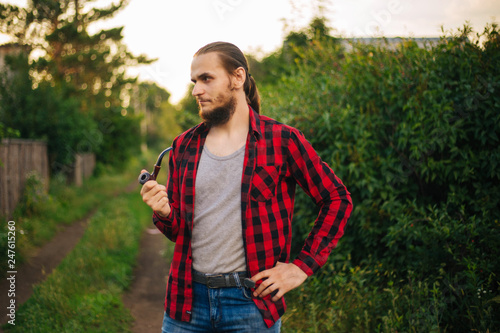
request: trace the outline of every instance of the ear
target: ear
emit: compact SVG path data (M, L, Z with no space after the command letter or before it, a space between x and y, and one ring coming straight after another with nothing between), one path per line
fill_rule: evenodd
M243 88L246 78L246 72L244 68L243 67L239 67L233 72L232 79L232 85L234 89L236 89Z

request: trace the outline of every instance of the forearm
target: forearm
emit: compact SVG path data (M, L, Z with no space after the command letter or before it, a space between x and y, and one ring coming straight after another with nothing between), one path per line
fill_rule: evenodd
M302 269L306 274L311 275L326 263L328 257L331 252L336 246L339 240L343 235L352 210L352 204L350 196L348 192L344 190L344 194L325 204L321 209L313 228L307 238L301 251L293 263Z

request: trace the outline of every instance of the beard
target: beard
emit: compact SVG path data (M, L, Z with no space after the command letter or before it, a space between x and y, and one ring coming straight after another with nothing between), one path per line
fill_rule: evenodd
M224 104L217 107L210 111L203 111L201 105L199 105L199 115L205 124L210 127L224 125L230 120L236 109L236 98L231 95L225 102Z

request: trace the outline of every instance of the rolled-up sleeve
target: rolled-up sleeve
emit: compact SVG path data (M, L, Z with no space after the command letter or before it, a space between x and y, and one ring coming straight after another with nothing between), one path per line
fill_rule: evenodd
M176 241L179 230L179 222L180 224L179 215L179 198L178 183L176 183L177 175L177 169L174 162L175 146L175 141L174 139L173 149L170 154L169 159L169 170L167 188L167 194L169 199L169 203L171 207L171 211L168 217L163 217L155 212L153 214L153 222L158 229L160 231L169 239L174 242Z
M306 239L303 248L293 263L302 269L306 274L311 275L326 263L328 256L335 247L342 236L352 210L352 202L350 194L340 179L336 176L334 172L318 155L311 145L298 130L292 132L288 146L290 154L288 162L292 175L301 188L311 197L320 210L318 216L310 233Z

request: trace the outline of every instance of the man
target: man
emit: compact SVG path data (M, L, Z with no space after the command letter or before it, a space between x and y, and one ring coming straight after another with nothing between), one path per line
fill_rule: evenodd
M322 266L342 235L352 209L350 194L328 165L322 161L301 132L260 114L260 101L255 81L248 71L248 64L242 52L234 45L222 42L207 44L195 54L191 67L191 78L194 85L192 94L198 101L202 123L182 134L174 140L169 162L169 178L167 188L154 181L146 182L141 191L144 200L154 211L153 220L157 228L176 243L168 281L163 332L222 332L226 331L249 332L280 332L281 318L285 310L284 294L297 287ZM310 196L319 208L318 218L300 254L290 263L292 220L296 183Z

